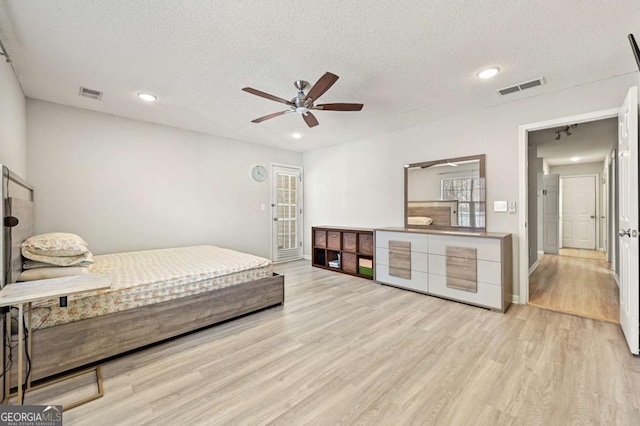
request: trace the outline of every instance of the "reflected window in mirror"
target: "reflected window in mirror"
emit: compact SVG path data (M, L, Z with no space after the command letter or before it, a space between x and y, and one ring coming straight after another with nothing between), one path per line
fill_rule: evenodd
M437 228L460 227L478 229L486 229L485 169L484 155L466 157L411 164L405 167L405 227L424 228L428 227Z

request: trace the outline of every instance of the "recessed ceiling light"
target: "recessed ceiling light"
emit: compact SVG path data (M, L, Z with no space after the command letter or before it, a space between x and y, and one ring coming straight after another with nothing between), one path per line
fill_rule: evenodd
M580 157L572 157L569 159L573 162L576 162L580 160Z
M157 100L157 96L147 93L144 93L142 92L137 94L137 96L141 99L147 102L152 102Z
M295 139L300 139L302 136L302 134L297 132L294 133L293 132L291 136Z
M495 76L500 72L500 68L498 67L492 67L480 71L476 74L479 78L483 79L487 79L491 78Z

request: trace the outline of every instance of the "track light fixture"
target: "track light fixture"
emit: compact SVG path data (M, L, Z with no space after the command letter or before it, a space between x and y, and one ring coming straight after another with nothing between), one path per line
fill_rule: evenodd
M555 132L556 134L555 141L561 140L562 133L564 133L567 137L572 135L572 133L568 129L575 128L579 125L577 124L573 124L571 125L567 125L561 130Z

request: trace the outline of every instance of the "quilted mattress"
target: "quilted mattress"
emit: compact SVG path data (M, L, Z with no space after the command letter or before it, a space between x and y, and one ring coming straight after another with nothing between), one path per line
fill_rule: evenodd
M90 267L90 272L107 276L111 284L111 288L97 292L68 297L68 307L60 308L58 299L52 299L34 305L32 313L33 328L44 328L125 310L193 295L271 276L272 265L270 260L252 255L214 246L194 246L189 247L120 253L94 256L95 263Z

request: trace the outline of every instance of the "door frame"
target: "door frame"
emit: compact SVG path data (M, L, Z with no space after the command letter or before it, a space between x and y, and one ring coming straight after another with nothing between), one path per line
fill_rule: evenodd
M563 126L564 125L577 124L611 118L617 117L620 108L612 108L581 114L557 118L549 120L524 124L519 126L519 170L518 174L519 180L519 202L520 206L518 218L519 222L519 236L520 236L518 261L519 267L519 299L513 301L520 304L527 304L529 300L528 252L529 248L527 223L528 217L528 132Z
M560 179L560 248L563 248L562 239L563 226L562 223L562 210L563 194L562 186L564 178L565 179L587 177L594 177L595 206L595 231L594 240L595 250L599 250L601 241L600 240L600 202L600 186L601 178L600 174L591 174L569 175L559 177Z
M270 163L270 169L269 171L271 179L270 186L270 249L270 259L275 262L275 250L274 229L275 225L274 216L274 210L276 207L276 201L277 194L274 193L274 188L275 182L274 178L275 174L274 172L276 167L287 168L298 170L300 174L299 197L299 222L301 247L304 248L304 225L303 221L304 215L304 179L303 166L299 165L293 165L278 163ZM304 250L302 249L300 259L304 258Z

